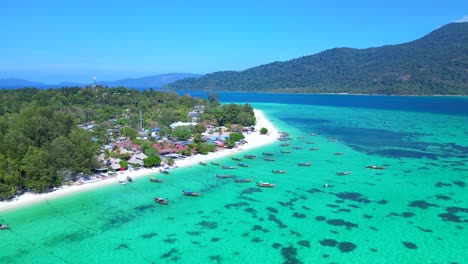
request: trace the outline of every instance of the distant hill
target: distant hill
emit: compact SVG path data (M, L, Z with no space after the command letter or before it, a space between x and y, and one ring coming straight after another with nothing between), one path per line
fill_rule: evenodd
M43 83L30 81L22 79L14 78L7 78L5 79L0 79L0 88L14 88L31 87L44 86L45 84Z
M172 73L168 74L164 74L143 77L141 78L128 78L115 81L107 81L97 82L98 85L106 86L111 87L118 87L120 86L128 88L154 88L156 89L181 79L188 78L196 78L202 75L197 74L184 73ZM6 79L0 79L0 88L5 88L9 89L14 88L33 87L41 89L48 88L52 88L71 87L75 86L79 87L83 87L91 84L90 82L86 84L74 82L67 81L56 84L47 84L39 82L30 81L22 79L12 78L8 78Z
M185 73L172 73L170 74L164 74L160 75L148 76L140 78L128 78L115 81L109 81L97 82L97 84L105 86L113 87L120 86L126 87L149 88L159 88L163 86L182 79L187 78L196 78L202 75L197 74Z
M468 22L448 24L417 40L403 44L364 49L338 48L327 50L314 55L299 58L283 62L275 62L238 72L234 71L225 71L208 74L196 79L188 79L180 80L162 88L172 90L202 90L225 91L281 92L323 93L407 94L427 95L442 94L468 94Z

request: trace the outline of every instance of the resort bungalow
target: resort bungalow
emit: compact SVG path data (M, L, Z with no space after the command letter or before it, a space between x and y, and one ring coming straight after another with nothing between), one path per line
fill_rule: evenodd
M157 143L152 145L158 150L159 154L163 155L168 154L175 153L187 149L187 146L185 146L181 144L177 144L177 143L172 146L167 143L163 143L159 144Z
M179 122L181 121L174 123L169 126L173 129L176 129L177 127L190 126L194 126L198 124L195 122Z

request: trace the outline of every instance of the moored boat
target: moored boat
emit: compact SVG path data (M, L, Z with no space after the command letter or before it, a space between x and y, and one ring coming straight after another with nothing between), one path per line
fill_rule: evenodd
M372 165L369 165L365 167L367 168L379 170L384 170L385 168L381 166Z
M335 153L333 154L335 155L344 155L344 152L337 152Z
M169 171L165 169L163 170L164 169L160 169L160 172L164 174L169 174Z
M207 163L202 161L200 161L199 164L203 166L207 166Z
M200 196L200 193L198 192L193 192L185 190L183 190L183 194L187 196Z
M262 187L273 187L276 185L271 183L265 182L260 182L262 181L258 182L257 181L257 186Z
M221 165L220 164L220 163L212 161L211 164L217 166Z
M272 156L275 154L272 152L263 152L262 154L266 156Z
M318 148L309 148L309 150L314 151L316 151L320 149Z
M164 181L162 179L158 179L154 177L150 177L150 182L154 182L161 183Z
M154 200L155 202L166 205L168 204L168 200L160 197L155 197Z
M292 145L289 143L283 143L281 144L280 145L280 146L285 147Z
M281 153L292 153L291 150L281 150Z
M232 156L232 160L239 161L243 160L241 159L243 158L233 157Z
M249 165L245 163L238 163L238 166L243 167L249 167Z
M231 178L234 176L230 174L217 174L216 177L219 178Z
M266 161L274 161L277 159L273 158L270 158L268 157L263 159Z
M345 171L343 172L337 172L336 174L339 176L349 175L351 172L349 171Z
M295 147L292 148L298 150L300 149L303 149L303 147L301 146L297 146Z
M239 183L243 183L250 182L254 179L251 178L239 178L235 179L235 182Z
M223 165L223 167L221 168L226 169L236 169L236 166L231 166Z
M132 182L133 181L131 177L129 176L127 176L127 180L128 182Z
M8 229L8 225L4 224L0 224L0 229Z
M298 163L298 166L310 166L313 164L310 162L302 162Z
M252 155L244 155L245 158L250 159L254 159L258 156Z
M278 174L282 174L286 173L286 170L272 170L272 173Z

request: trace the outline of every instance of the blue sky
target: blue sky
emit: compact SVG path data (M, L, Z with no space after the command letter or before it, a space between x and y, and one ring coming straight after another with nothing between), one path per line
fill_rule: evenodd
M52 84L64 81L91 82L91 76L97 76L99 81L177 72L185 72L202 74L225 70L240 70L275 61L283 61L338 47L366 48L407 42L421 37L435 29L449 23L468 19L468 0L401 0L383 1L375 0L279 1L273 0L265 1L245 0L227 1L180 1L176 0L166 1L153 0L149 1L103 1L1 0L0 5L0 78L12 77L44 82Z

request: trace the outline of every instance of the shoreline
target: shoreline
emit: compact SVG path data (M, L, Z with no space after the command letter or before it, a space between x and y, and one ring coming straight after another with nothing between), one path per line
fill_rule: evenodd
M143 168L136 171L125 171L114 176L87 182L79 185L63 186L54 191L47 193L36 194L32 193L25 193L10 200L0 202L0 212L7 211L36 204L50 199L54 199L105 186L113 184L119 184L117 178L130 176L134 179L155 174L160 173L159 169L153 168ZM198 154L182 160L176 160L176 168L170 170L185 167L190 167L196 165L201 161L205 162L233 155L234 153L238 153L253 149L270 144L276 141L279 131L264 114L261 110L254 109L254 112L256 120L255 131L245 135L245 139L247 143L236 148L219 150L205 155ZM264 127L268 129L268 135L261 135L259 131Z

